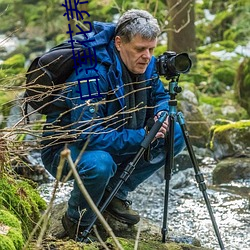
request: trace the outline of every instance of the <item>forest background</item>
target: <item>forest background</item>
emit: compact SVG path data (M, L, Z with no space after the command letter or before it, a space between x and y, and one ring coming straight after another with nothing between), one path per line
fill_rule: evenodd
M97 21L115 22L121 13L128 9L135 8L149 10L158 20L162 31L155 53L156 57L166 51L188 52L192 59L193 63L192 69L188 75L182 75L180 80L189 84L198 94L200 105L206 104L214 106L211 119L220 118L226 118L232 120L248 119L250 114L250 105L247 99L250 90L249 63L250 51L249 46L250 31L249 27L250 15L250 3L246 0L232 1L209 0L199 1L176 1L148 0L131 2L107 0L103 1L92 0L87 3L79 5L79 10L85 10L91 15L85 19L90 22ZM52 47L69 38L68 32L68 19L64 16L65 10L62 0L45 0L41 1L23 0L0 0L1 25L0 32L2 39L0 39L0 61L1 65L0 78L0 100L2 117L1 128L6 125L5 120L10 110L11 105L4 106L3 104L17 96L17 86L23 86L25 81L25 73L29 64L35 57ZM226 117L221 112L221 107L233 104L238 112L229 112ZM17 43L14 49L10 51L4 45L13 40ZM72 19L72 28L76 24Z

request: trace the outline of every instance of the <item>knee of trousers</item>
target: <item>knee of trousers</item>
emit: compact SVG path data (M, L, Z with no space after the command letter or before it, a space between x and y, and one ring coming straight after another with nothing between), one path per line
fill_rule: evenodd
M186 146L183 134L180 126L179 123L175 123L175 129L174 146L174 151L175 155L179 154Z
M84 177L84 179L94 179L95 181L107 181L115 174L117 167L117 166L113 160L112 156L108 153L104 151L86 151L83 155L79 163L77 168L80 175ZM97 183L98 186L98 182Z

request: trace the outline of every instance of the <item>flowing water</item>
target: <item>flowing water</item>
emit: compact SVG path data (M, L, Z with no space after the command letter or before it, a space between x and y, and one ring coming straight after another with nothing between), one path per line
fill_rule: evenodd
M204 176L207 188L207 192L216 222L219 228L219 231L226 250L250 250L250 202L249 198L250 188L250 180L232 182L228 184L213 186L212 181L211 174L215 164L211 158L205 158L202 163L201 170ZM202 246L216 250L220 249L218 242L202 193L197 186L194 175L194 170L191 168L177 172L173 175L170 181L170 187L168 207L168 216L167 225L170 232L179 237L194 237L200 240ZM130 194L130 197L133 202L133 208L138 210L141 216L149 219L161 229L164 209L165 181L158 172L141 185L140 185L136 191ZM57 194L56 203L67 200L69 197L72 186L72 181L61 187ZM49 201L53 187L53 182L40 185L40 191L45 200Z

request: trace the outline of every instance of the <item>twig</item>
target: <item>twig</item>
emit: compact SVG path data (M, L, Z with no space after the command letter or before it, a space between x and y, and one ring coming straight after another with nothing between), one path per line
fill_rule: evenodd
M95 234L101 244L104 248L104 249L109 250L108 246L107 246L100 236L97 229L95 225L94 224L93 229Z
M52 195L48 206L46 210L42 216L29 236L29 237L23 249L24 250L28 248L30 242L38 229L42 223L43 221L43 224L36 244L38 248L39 247L41 246L42 240L46 230L49 219L51 215L51 212L54 200L55 200L55 196L57 188L58 188L59 182L62 172L63 167L66 159L62 157L61 156L57 171L56 180Z
M85 187L76 169L73 161L71 157L71 154L69 149L64 149L61 153L61 157L67 159L70 167L73 173L74 178L77 183L80 190L84 196L90 207L95 213L107 232L113 239L115 244L118 248L120 250L124 250L122 246L120 244L113 232L111 228L106 221L96 206Z
M139 238L141 230L141 223L142 225L141 219L139 222L138 229L135 241L134 250L137 250L138 248L139 242Z

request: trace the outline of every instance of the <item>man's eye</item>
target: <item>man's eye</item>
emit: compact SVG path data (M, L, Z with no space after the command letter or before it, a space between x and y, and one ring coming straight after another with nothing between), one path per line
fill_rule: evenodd
M137 48L136 50L137 52L141 52L145 49L141 48Z

